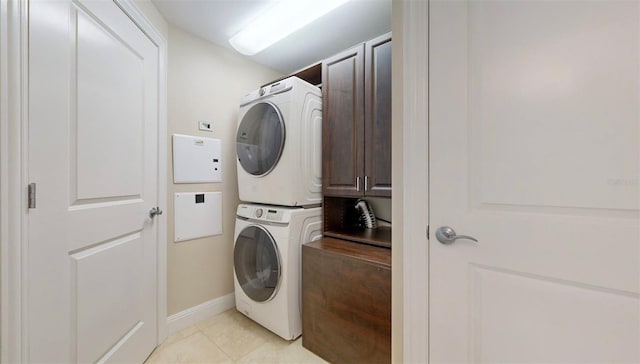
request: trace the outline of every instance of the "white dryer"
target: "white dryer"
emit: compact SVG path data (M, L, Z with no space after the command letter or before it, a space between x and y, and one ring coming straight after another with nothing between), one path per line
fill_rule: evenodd
M302 244L321 238L321 208L297 208L239 204L237 211L234 251L234 276L236 307L242 313L286 340L292 340L301 335L301 252Z
M239 197L241 201L289 206L302 206L320 204L322 197L321 175L322 171L321 159L322 99L320 89L296 77L291 77L254 91L244 96L241 101L236 142Z

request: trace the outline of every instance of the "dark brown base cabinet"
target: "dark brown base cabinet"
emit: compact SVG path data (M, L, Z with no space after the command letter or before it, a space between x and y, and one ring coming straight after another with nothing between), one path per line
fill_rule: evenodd
M328 361L334 363L391 363L391 249L326 237L321 240L302 245L302 288L303 346Z

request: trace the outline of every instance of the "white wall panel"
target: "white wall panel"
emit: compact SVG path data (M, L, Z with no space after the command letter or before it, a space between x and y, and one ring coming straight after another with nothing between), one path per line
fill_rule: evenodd
M197 193L175 193L175 242L222 234L222 219L221 215L222 201L222 192L206 192Z

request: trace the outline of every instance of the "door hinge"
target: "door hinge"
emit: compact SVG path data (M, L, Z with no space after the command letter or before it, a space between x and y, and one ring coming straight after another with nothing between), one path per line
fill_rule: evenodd
M429 239L430 227L428 224L426 230L426 235L427 239Z
M36 208L36 183L30 183L28 186L28 208L31 209Z

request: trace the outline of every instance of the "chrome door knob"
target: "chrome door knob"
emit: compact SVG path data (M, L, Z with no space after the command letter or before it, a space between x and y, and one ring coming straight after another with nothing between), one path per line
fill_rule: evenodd
M149 212L149 214L150 218L154 218L157 215L162 215L163 213L163 211L158 207L153 207Z
M436 231L436 237L439 242L446 245L452 244L454 242L459 239L466 239L471 240L478 243L478 240L472 237L463 235L456 235L456 233L451 227L445 226L441 226Z

